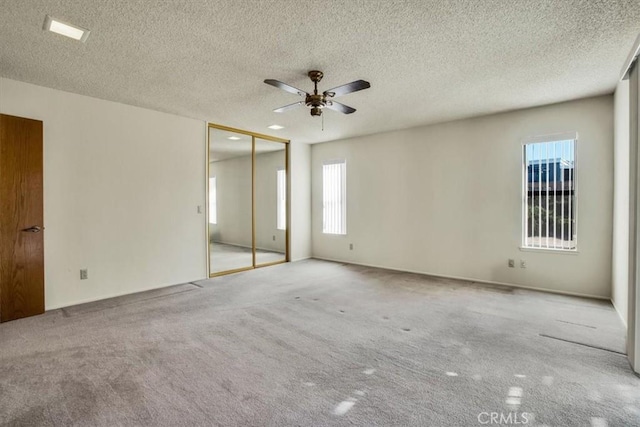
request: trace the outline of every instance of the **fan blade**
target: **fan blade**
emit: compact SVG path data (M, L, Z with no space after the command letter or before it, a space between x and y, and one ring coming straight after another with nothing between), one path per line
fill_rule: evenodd
M335 101L328 101L326 105L326 108L341 112L345 114L350 114L356 111L357 110L353 108Z
M362 80L358 80L353 82L339 86L335 88L325 91L324 94L325 96L336 97L345 95L354 92L369 88L371 86L369 82Z
M281 89L291 93L296 94L301 96L305 96L308 94L307 93L301 90L274 79L267 79L263 81L265 83Z
M280 113L296 107L302 105L304 105L304 101L300 101L298 102L281 107L273 110L275 112Z

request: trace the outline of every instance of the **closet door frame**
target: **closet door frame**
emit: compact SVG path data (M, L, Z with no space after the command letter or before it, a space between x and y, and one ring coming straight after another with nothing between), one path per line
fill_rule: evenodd
M290 200L291 195L290 186L291 188L289 148L290 140L268 135L211 123L207 123L206 148L205 204L205 225L207 268L208 277L214 277L285 263L290 261L290 209L291 205ZM251 189L252 245L252 266L212 273L211 272L211 260L209 218L209 191L210 155L211 143L210 139L211 129L215 129L225 131L247 135L252 138L252 149L251 153L252 165ZM283 260L260 264L256 264L256 146L256 139L260 139L284 144L285 154L286 198L286 204L285 255Z

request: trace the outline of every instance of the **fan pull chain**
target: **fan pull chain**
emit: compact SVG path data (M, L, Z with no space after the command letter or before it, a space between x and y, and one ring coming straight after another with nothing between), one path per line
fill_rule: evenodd
M324 131L324 114L322 114L322 131Z

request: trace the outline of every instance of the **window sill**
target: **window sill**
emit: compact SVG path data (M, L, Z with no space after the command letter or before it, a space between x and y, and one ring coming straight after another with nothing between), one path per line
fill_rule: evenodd
M569 250L546 248L537 248L523 247L519 247L520 251L525 252L546 253L550 254L573 255L579 255L579 250Z

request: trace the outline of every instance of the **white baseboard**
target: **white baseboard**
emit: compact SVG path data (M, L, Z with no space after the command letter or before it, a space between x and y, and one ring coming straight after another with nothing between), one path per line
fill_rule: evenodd
M610 301L609 297L563 291L550 289L533 287L509 283L493 281L456 276L438 274L422 271L410 270L371 264L361 263L315 256L311 257L320 260L370 267L395 271L411 273L429 276L442 278L493 285L550 293L587 298Z
M329 258L314 256L309 256L292 260L292 262L302 261L308 259L315 259L327 261L382 269L423 275L428 276L494 285L550 293L611 301L618 315L622 320L625 327L627 327L626 320L622 318L617 308L611 299L607 297L541 288L525 286L516 284L463 277L430 273L423 271L410 270L371 264L361 263ZM136 290L131 292L125 291L104 296L74 301L70 303L55 305L46 307L45 311L49 311L72 306L138 293L188 283L194 281L205 280L209 277L203 277L175 284L171 284L152 286Z

